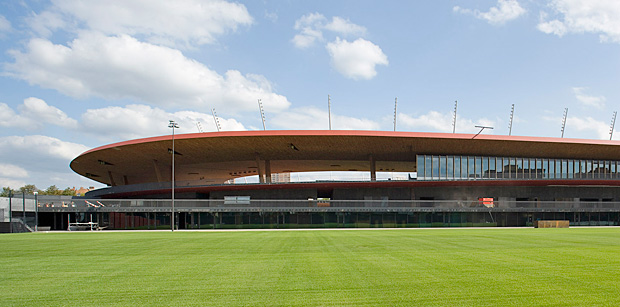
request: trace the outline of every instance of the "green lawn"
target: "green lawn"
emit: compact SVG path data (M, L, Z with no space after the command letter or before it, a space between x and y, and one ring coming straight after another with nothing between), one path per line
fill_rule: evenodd
M330 306L339 305L394 306L429 305L502 306L507 305L620 306L620 228L527 229L446 229L263 231L207 232L119 232L8 234L0 235L0 306L95 306L106 305L129 306L141 305L202 306Z

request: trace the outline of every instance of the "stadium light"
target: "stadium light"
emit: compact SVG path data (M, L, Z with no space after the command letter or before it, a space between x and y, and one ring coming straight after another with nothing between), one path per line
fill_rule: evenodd
M171 197L172 204L171 223L171 231L174 231L175 223L175 200L174 196L175 184L175 144L174 142L175 128L179 128L178 124L174 121L170 119L168 127L173 129L172 130L172 172Z
M35 202L35 226L35 232L39 231L38 230L38 193L39 192L35 191L32 193L34 194Z

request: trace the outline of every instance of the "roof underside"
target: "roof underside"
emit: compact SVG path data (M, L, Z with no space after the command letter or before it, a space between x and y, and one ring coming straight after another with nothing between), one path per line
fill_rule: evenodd
M175 172L177 181L197 181L201 184L221 183L232 178L255 175L269 166L272 173L320 171L369 171L372 158L376 163L376 171L416 172L415 158L417 154L487 156L614 160L620 159L620 141L608 141L483 135L457 134L364 131L261 131L221 132L175 135ZM108 185L134 184L171 181L171 161L172 135L158 137L135 140L103 146L83 153L71 162L71 168L77 173Z

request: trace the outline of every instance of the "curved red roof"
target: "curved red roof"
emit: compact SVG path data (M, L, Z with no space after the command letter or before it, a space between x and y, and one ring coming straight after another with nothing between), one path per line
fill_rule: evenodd
M176 167L176 180L195 181L200 184L220 183L231 178L258 174L258 166L263 170L269 165L272 173L287 172L322 171L369 171L371 157L375 161L377 170L416 172L415 158L417 154L489 156L616 160L620 157L620 141L490 135L378 131L300 130L270 130L266 131L240 131L185 134L175 135ZM115 185L170 181L171 173L170 150L172 135L165 135L110 144L89 150L74 159L70 167L79 174L109 185Z

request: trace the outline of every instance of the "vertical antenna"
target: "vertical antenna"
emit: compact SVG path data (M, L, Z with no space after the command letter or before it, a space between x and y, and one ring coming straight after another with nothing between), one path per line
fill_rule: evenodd
M394 115L394 131L396 131L397 115L397 97L395 98Z
M453 117L453 133L455 133L456 124L457 116L457 110L458 102L459 101L455 100L454 112Z
M203 133L203 130L200 122L198 122L200 121L196 122L197 130L198 128L199 133Z
M330 96L328 93L328 116L329 126L329 130L333 129L332 128L331 123L331 103Z
M563 139L565 129L566 121L568 112L568 108L565 108L563 116L562 127L561 132L561 136Z
M514 110L514 104L512 104L510 116L509 127L509 137L511 134L513 124Z
M617 111L614 111L613 114L611 123L610 132L610 140L612 140L613 133L615 125L616 118L617 114Z
M212 108L212 113L216 127L218 132L222 129L221 128L218 117L217 116L215 110L215 108Z
M258 99L258 103L261 116L263 126L264 130L266 130L265 121L264 111L263 108L261 100L262 99Z

